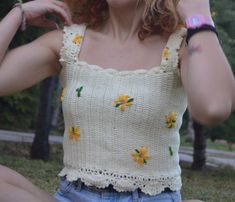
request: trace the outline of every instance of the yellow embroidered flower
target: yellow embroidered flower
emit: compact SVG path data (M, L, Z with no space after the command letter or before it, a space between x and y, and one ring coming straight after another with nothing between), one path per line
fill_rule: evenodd
M148 152L147 148L142 146L139 150L137 149L130 155L132 155L132 159L140 165L143 166L145 164L147 164L147 160L150 158Z
M168 60L170 53L169 48L168 47L164 48L164 49L162 53L162 57L167 60Z
M122 95L120 96L116 99L115 99L114 103L115 101L115 106L116 108L120 107L120 110L123 112L124 111L126 106L132 106L133 104L134 99L129 97L128 95Z
M60 98L61 102L64 100L65 93L65 89L63 87L62 89Z
M78 34L73 38L73 43L77 44L78 46L80 44L83 38L83 36Z
M80 138L80 132L79 128L75 127L70 127L69 130L69 138L70 140L75 139L77 142Z
M175 128L175 124L177 117L177 113L175 112L170 112L168 116L165 117L166 123L168 128Z

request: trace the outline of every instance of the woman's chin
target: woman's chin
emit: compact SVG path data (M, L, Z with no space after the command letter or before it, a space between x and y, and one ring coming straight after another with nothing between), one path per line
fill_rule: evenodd
M121 8L128 7L132 6L132 7L136 5L138 1L134 0L106 0L109 6L109 7L116 8Z

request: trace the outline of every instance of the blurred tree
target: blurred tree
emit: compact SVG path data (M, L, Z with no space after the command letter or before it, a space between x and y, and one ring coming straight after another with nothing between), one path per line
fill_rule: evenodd
M193 158L192 169L197 170L201 170L205 167L206 163L206 137L203 131L203 126L195 121L193 121L193 127L195 135L194 143L193 145L194 149L193 154Z
M46 79L42 82L41 89L40 101L39 112L37 121L37 125L36 129L35 136L31 149L31 158L36 159L41 159L46 161L49 160L50 147L49 144L49 135L51 127L52 115L52 108L51 103L52 105L53 92L55 88L56 84L56 79L55 77L51 77Z

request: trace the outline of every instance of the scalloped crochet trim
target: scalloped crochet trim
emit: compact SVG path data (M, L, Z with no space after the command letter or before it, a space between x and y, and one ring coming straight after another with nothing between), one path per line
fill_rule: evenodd
M126 70L119 70L111 68L104 68L100 66L92 64L88 64L87 62L83 61L78 61L75 63L79 66L84 66L84 65L90 69L94 71L100 71L111 74L125 75L136 74L140 74L157 73L164 73L169 71L173 71L175 69L171 69L165 68L165 67L161 65L152 67L153 68L148 69L144 69Z
M108 187L111 183L114 189L120 192L133 191L139 188L146 194L155 195L161 193L167 187L174 191L180 191L182 184L181 180L181 176L179 175L172 177L164 177L164 176L156 178L156 177L147 178L144 176L135 176L128 174L122 174L111 172L104 170L95 170L86 168L74 169L70 169L65 167L58 175L62 177L66 176L67 181L75 181L79 179L88 186L95 186L99 188L103 188Z
M178 66L179 62L178 50L183 40L185 33L185 29L178 30L170 36L167 43L165 47L169 47L170 52L170 56L169 60L161 59L161 64L153 67L149 69L143 69L143 68L132 70L119 70L112 68L104 68L100 66L86 63L88 62L78 60L78 57L83 40L82 39L81 44L77 45L72 42L72 37L76 34L84 35L86 30L86 24L79 25L75 24L69 27L67 26L63 29L64 34L63 41L63 45L60 51L60 58L59 60L63 67L66 67L67 64L82 66L84 65L92 70L101 71L109 74L122 76L136 74L154 74L170 72L175 72L179 74Z

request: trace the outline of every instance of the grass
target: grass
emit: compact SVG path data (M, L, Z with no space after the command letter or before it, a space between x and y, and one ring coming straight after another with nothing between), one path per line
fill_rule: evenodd
M219 169L206 168L204 171L193 171L189 168L189 164L188 166L184 164L182 167L183 168L182 172L183 182L182 195L184 199L190 199L194 198L202 200L206 202L235 202L235 195L234 191L235 183L235 171L228 167L227 168Z
M227 151L231 151L228 144L223 143L219 142L213 142L209 139L207 139L207 148L212 149ZM185 137L186 136L181 136L181 146L188 146L192 147L193 145L193 143L190 143L186 142ZM235 144L231 146L232 151L235 151Z
M0 140L0 164L4 165L11 168L15 170L24 176L32 182L40 187L45 190L51 193L54 193L58 186L59 180L57 176L58 172L62 169L63 165L62 164L62 145L52 146L51 149L51 158L49 162L45 162L40 160L31 160L29 157L30 145L25 143L20 143L22 144L17 143L1 142Z
M26 144L0 142L0 163L14 169L29 179L35 184L53 194L57 188L59 180L56 175L62 167L62 149L61 145L53 146L51 148L51 154L52 158L49 162L45 162L36 160L29 160L29 152L30 145ZM183 199L190 199L194 198L202 200L206 202L235 202L235 194L234 190L235 184L235 171L229 168L217 169L209 167L202 171L192 171L189 164L185 163L181 163L182 171L182 176L183 182L182 193Z

